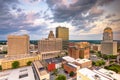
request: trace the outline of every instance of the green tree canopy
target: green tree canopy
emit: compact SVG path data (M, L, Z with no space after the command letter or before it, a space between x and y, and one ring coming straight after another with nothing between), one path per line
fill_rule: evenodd
M70 73L71 78L72 77L76 74L72 71Z
M2 70L2 66L0 64L0 70Z
M28 61L27 64L29 67L31 65L32 61Z
M67 77L61 74L59 75L58 76L55 80L68 80L65 78Z
M14 61L12 64L12 68L14 69L19 67L20 63L18 61Z

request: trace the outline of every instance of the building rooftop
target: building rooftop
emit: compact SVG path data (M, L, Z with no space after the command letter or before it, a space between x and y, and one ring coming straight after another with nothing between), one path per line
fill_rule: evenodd
M48 74L47 70L46 70L40 62L41 61L36 61L32 63L34 64L34 65L37 70L37 71L40 77L41 76Z
M85 48L90 46L90 43L88 42L76 42L75 45L76 48Z
M61 58L52 58L44 60L48 63L49 63L53 62L57 64L57 63L61 63L63 59Z
M40 40L38 41L45 41L56 40L63 40L60 38L43 38Z
M1 72L0 73L0 80L35 80L32 68L31 66L27 67L23 67L18 69L9 70Z
M76 59L75 62L82 64L83 63L91 61L92 60L86 59Z
M110 70L102 69L104 68L98 70L98 71L108 76L117 80L119 80L120 78L120 74L118 74L115 72Z
M70 63L67 63L67 65L73 68L77 68L78 66L74 64Z
M77 72L87 77L91 80L114 80L112 78L103 74L102 74L99 72L95 70L93 71L87 68L83 68L81 69Z
M59 50L55 51L53 51L41 52L43 54L53 53L57 53L61 51Z
M37 56L36 54L32 55L33 54L22 54L18 55L8 56L2 59L2 62L11 61L20 59L27 58L31 58Z
M68 62L74 62L75 60L75 59L69 56L66 56L62 57L62 59Z

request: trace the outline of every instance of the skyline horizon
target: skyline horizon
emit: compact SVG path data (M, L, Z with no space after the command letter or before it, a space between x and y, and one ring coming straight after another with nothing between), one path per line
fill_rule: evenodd
M69 33L70 31L69 38L71 41L72 39L79 40L87 40L89 39L100 40L102 39L102 35L104 28L109 27L111 27L114 33L114 39L116 40L120 40L120 27L119 29L120 21L120 7L119 9L120 0L0 0L0 6L1 4L0 11L1 9L0 16L0 40L6 40L7 35L12 34L20 35L24 34L28 34L30 35L30 39L33 40L35 39L38 40L47 36L50 30L54 31L55 34L55 31L56 27L60 26L69 28Z

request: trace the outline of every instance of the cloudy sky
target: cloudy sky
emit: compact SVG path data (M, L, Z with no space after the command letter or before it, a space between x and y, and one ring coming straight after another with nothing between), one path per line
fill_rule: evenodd
M105 27L110 27L113 29L114 35L114 39L120 39L120 0L0 0L0 40L5 40L7 39L7 35L11 34L20 35L25 34L29 34L31 40L38 40L44 38L46 38L50 30L53 30L55 33L55 28L58 26L62 26L67 27L69 28L70 38L70 40L101 40L102 38L102 34Z

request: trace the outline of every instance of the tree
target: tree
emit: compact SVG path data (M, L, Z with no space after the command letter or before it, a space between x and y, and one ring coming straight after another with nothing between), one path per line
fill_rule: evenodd
M55 80L66 80L66 76L65 76L61 74L60 75L59 74Z
M2 70L2 66L0 64L0 70Z
M12 64L12 68L14 69L19 67L20 63L18 61L14 61Z
M95 64L95 62L93 60L92 63L93 67Z
M65 52L66 57L68 54L68 52Z
M97 54L98 57L102 57L102 55L100 51L98 51Z
M57 76L58 72L58 69L55 69L53 72L53 74Z
M95 53L95 51L94 50L90 50L90 53Z
M29 67L31 65L32 61L28 61L27 64Z
M103 60L99 60L95 62L93 60L92 65L99 66L105 65L105 61Z
M71 78L72 77L76 74L72 71L70 73Z
M3 54L7 54L7 51L2 51Z

